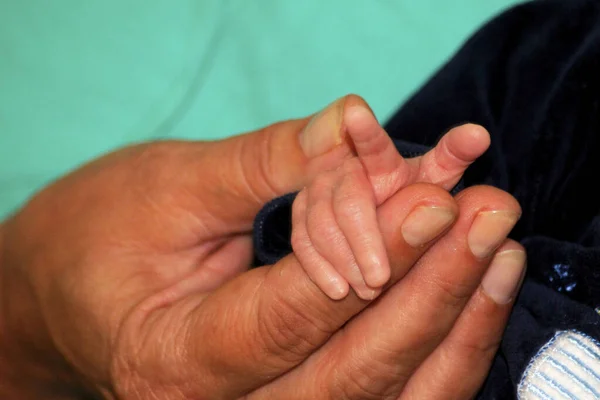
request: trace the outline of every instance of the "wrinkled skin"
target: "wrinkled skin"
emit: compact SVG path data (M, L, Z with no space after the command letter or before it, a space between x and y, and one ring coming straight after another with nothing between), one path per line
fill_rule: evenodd
M497 303L482 289L481 281L495 254L476 259L469 249L469 230L481 211L521 212L512 196L490 187L470 188L454 199L441 187L425 183L409 184L421 176L419 161L411 165L411 182L376 210L391 271L386 290L374 304L359 298L352 292L340 301L331 300L308 277L293 254L276 264L247 271L252 255L250 234L252 219L264 203L278 195L302 188L320 170L335 158L346 107L365 103L353 95L334 104L325 112L338 114L337 123L317 125L320 137L336 136L311 148L297 139L309 119L286 121L252 133L218 142L163 142L142 144L116 151L85 166L44 189L0 227L0 325L0 397L8 399L75 399L85 393L103 398L136 399L328 399L465 398L473 395L481 384L499 342L512 302ZM455 223L440 239L417 249L406 244L399 228L413 208L425 204L446 207L456 215ZM521 248L500 232L494 252ZM317 148L320 162L308 162Z

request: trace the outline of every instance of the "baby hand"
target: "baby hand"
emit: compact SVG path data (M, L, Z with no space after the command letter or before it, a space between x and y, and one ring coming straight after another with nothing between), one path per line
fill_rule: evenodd
M292 247L300 263L312 280L332 299L340 299L346 296L351 286L362 299L370 300L376 297L390 277L390 268L375 210L396 192L409 184L416 182L427 182L437 184L449 190L457 183L467 167L489 147L489 136L483 128L473 125L466 125L449 131L430 152L420 157L405 160L399 153L391 140L372 114L363 106L351 106L345 110L342 125L342 143L330 153L315 158L312 162L317 170L311 183L297 195L292 208ZM431 221L426 232L402 232L407 242L410 246L422 246L439 236L452 224L454 217L443 210L438 212L428 216ZM310 128L318 131L318 116Z

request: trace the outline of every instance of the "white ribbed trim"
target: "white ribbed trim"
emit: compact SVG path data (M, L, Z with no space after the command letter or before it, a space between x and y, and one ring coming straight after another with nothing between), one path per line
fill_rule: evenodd
M600 344L591 337L576 331L559 331L549 342L545 344L531 360L524 373L518 388L518 400L585 400L600 399Z

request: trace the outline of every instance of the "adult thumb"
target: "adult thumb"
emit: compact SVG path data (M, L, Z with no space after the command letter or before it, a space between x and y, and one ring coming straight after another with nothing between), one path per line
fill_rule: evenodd
M202 199L208 203L213 200L216 208L211 211L229 226L243 230L249 228L256 214L265 203L278 196L298 190L307 184L311 175L308 170L309 161L327 153L343 142L344 138L343 116L346 109L358 104L366 106L364 100L357 96L349 95L337 100L318 113L310 117L277 123L256 131L229 138L221 141L206 143L201 161L202 178L196 186L197 190L202 190ZM214 199L206 196L212 192Z

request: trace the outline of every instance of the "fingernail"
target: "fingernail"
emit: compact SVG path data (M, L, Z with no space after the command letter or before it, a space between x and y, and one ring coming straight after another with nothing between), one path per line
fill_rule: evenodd
M300 144L306 156L310 158L326 153L338 145L342 143L342 135L341 128L344 108L345 98L341 98L331 104L312 118L300 135Z
M415 247L421 246L433 240L448 228L454 222L456 215L451 209L443 207L429 206L419 206L409 214L402 225L401 230L404 239L410 246Z
M480 259L488 257L500 246L512 229L520 217L518 213L510 211L485 211L479 213L472 225L468 235L468 244L474 256Z
M366 289L361 289L357 294L360 299L367 301L371 301L378 297L381 294L382 290L380 289L364 288Z
M367 120L369 119L377 121L377 120L372 110L361 104L355 104L357 105L352 105L347 108L344 115L345 121L358 120Z
M518 250L507 250L495 255L488 270L484 276L482 283L482 289L492 300L498 304L506 304L514 299L522 282L524 276L526 265L526 255L524 251Z
M363 278L367 285L373 288L378 288L386 284L390 277L390 273L389 268L386 262L378 257L373 257L370 263L367 267L365 271L363 271Z
M348 286L345 282L335 278L330 279L332 287L328 288L327 294L331 299L335 300L339 300L343 298L347 295L348 291Z

